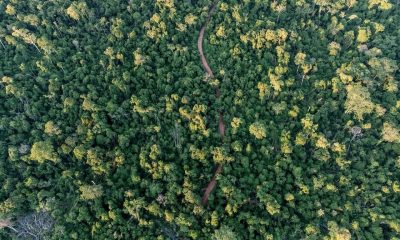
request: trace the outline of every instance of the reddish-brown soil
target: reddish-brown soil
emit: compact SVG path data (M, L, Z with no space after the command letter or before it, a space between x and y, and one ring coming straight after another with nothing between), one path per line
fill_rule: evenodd
M213 176L211 180L207 186L207 187L201 200L201 204L204 205L206 205L210 194L211 192L214 188L216 184L216 180L217 176L222 170L222 165L220 164L218 164Z
M198 39L197 45L201 60L203 66L205 70L209 77L214 78L214 75L208 63L203 51L203 41L205 30L207 25L210 20L212 14L215 10L217 3L218 5L218 0L213 3L213 4L210 9L207 17L205 22L201 28L200 31ZM201 200L201 205L206 205L207 202L210 194L214 188L216 184L216 180L218 175L222 170L222 165L218 164L213 176L211 180L208 184L206 188L203 196ZM219 114L219 121L218 128L221 139L223 143L225 129L225 125L223 119L223 114L221 111ZM220 90L217 86L216 91L216 97L219 98L220 96Z
M208 15L205 21L205 22L201 28L200 31L197 43L198 50L201 58L202 64L204 68L208 75L212 78L214 77L214 75L210 67L209 66L203 51L203 40L206 27L210 19L212 14L215 10L216 4L217 6L218 1L216 1L211 7L209 11Z

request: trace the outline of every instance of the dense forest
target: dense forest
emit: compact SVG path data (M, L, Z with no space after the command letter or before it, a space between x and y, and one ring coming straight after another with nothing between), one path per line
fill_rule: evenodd
M1 0L0 8L0 239L68 240L73 239L206 239L223 240L256 239L313 239L336 240L363 239L400 239L400 37L400 0L394 0L62 0ZM203 28L204 39L198 38Z

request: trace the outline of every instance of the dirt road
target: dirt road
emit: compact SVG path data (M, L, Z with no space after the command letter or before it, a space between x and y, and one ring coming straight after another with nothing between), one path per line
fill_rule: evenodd
M205 32L207 25L210 20L213 13L219 1L220 0L216 0L210 8L208 15L202 27L201 27L197 43L199 53L203 67L210 78L214 78L214 75L208 63L203 51L203 40ZM210 194L214 188L216 184L216 179L218 175L222 170L222 165L218 164L213 176L206 188L203 196L201 202L202 205L206 205ZM222 143L224 139L225 125L223 119L223 114L221 111L219 114L219 121L218 128ZM216 97L219 98L220 96L220 89L216 86Z

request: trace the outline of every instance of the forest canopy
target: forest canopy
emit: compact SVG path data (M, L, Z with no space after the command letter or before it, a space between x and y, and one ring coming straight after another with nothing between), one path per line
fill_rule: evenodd
M400 239L400 27L400 0L140 0L121 1L117 0L2 0L0 7L0 239L230 239Z

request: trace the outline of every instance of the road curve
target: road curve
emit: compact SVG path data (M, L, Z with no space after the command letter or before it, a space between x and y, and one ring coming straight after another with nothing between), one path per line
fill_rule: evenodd
M206 27L211 18L212 13L214 12L218 1L214 2L210 9L207 17L205 21L200 30L198 39L197 43L197 47L199 52L202 63L203 66L208 75L212 78L214 77L214 75L208 63L203 51L203 40Z
M219 0L216 0L212 5L209 10L208 15L203 25L200 30L197 45L199 53L203 67L209 77L214 78L214 75L208 63L203 51L203 40L206 27L211 18L212 13L214 12ZM201 205L206 205L210 194L214 188L216 184L216 179L218 175L222 170L222 164L218 164L213 176L211 180L208 184L206 188L203 196L201 200ZM223 114L221 111L219 114L219 121L218 128L222 143L224 139L225 125L223 119ZM220 96L220 89L216 86L216 97L219 98Z

